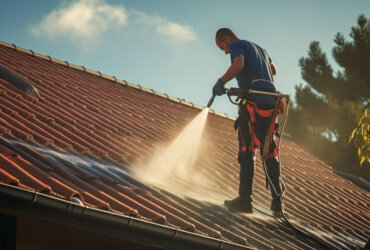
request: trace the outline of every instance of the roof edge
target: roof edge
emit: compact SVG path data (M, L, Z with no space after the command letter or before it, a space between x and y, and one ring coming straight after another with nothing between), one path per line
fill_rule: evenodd
M335 169L333 167L333 172L338 175L350 181L359 187L369 192L370 192L370 183L366 180L359 176L357 176L353 174Z
M7 197L11 198L13 204L7 206L4 201L2 207L0 203L0 208L10 209L47 218L58 222L62 221L67 224L71 223L77 226L84 226L81 224L84 220L89 221L95 221L97 225L101 222L105 225L109 226L110 230L98 227L94 230L107 233L113 236L129 239L122 234L122 229L129 230L139 231L145 234L157 236L166 239L169 244L173 244L188 243L204 249L251 249L249 247L226 241L209 237L175 228L146 221L132 217L118 214L77 204L72 201L68 201L45 194L25 189L4 183L0 183L0 194L3 198ZM90 227L93 224L89 223Z
M97 76L110 81L117 83L142 91L161 97L170 101L200 110L206 109L203 107L187 101L183 99L172 97L164 93L157 92L152 89L149 89L136 84L131 83L124 80L117 79L115 76L111 76L104 74L99 71L97 71L73 64L66 61L62 61L58 59L53 58L48 55L43 55L32 50L28 50L20 47L14 44L10 44L0 40L0 45L6 47L10 48L14 50L36 57L46 60L50 62L59 64L68 68L72 68L78 70ZM211 108L209 112L221 117L232 120L236 120L236 118L228 115L229 114L217 112L212 109Z

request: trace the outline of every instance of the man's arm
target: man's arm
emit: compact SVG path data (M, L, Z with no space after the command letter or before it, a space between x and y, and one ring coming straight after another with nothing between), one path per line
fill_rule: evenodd
M276 75L277 71L275 64L272 62L271 65L272 74L275 75Z
M240 56L236 56L233 58L233 62L232 64L228 69L224 75L220 78L222 82L222 83L226 84L229 81L235 77L240 73L244 66L244 56L238 55Z

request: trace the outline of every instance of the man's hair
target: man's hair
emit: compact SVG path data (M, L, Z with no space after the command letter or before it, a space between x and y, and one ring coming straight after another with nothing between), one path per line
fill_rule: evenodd
M220 41L220 42L224 41L225 37L230 37L235 39L240 40L238 36L236 36L234 32L231 29L227 28L220 28L216 33L216 39Z

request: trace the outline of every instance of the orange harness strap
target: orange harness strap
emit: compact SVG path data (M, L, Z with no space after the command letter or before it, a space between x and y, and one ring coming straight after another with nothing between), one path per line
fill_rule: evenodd
M270 146L274 138L274 134L278 134L278 128L275 126L277 117L279 113L283 113L284 111L284 103L282 99L282 97L278 97L276 100L274 108L272 111L271 119L265 139L264 144L262 155L266 157L266 160L278 156L277 148L275 147L274 151L272 153L268 154L270 150Z
M255 125L256 121L255 112L255 108L249 104L249 101L246 105L246 107L250 116L250 120L248 123L251 137L251 141L249 149L250 151L254 151L259 148L260 144L258 139L255 133Z

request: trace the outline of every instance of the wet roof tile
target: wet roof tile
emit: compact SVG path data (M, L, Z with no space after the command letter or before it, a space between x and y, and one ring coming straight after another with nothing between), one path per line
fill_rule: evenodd
M40 100L30 96L0 78L0 182L48 194L68 200L76 196L87 206L138 217L142 219L249 246L268 249L278 248L293 249L310 248L310 242L298 235L287 226L265 214L268 210L271 197L265 189L264 173L258 158L255 176L255 205L262 212L252 216L228 212L223 206L196 199L177 196L169 190L152 188L133 178L129 173L135 162L143 162L154 153L156 144L168 143L199 111L194 105L164 95L155 93L127 83L122 84L115 82L114 78L107 79L91 73L55 63L14 50L3 44L0 48L0 64L8 68L35 86L41 95ZM283 176L288 188L286 195L286 210L295 224L305 229L328 235L325 239L328 243L347 247L352 246L351 239L364 243L370 236L370 193L335 175L330 167L290 140L284 139L281 148L281 156L283 164ZM215 114L209 114L204 134L211 143L207 144L209 151L201 153L197 162L199 170L226 196L231 197L237 194L239 174L239 167L236 160L237 150L237 140L232 120ZM190 189L212 192L212 187L193 187L188 184Z
M9 176L3 176L10 178L9 181L12 180L13 182L15 177L16 178L22 182L22 184L23 184L39 192L46 193L51 193L51 187L47 185L40 180L39 181L38 176L34 176L32 172L31 173L23 169L18 163L13 161L1 154L0 155L0 163L2 167L2 170L9 174L7 175Z

